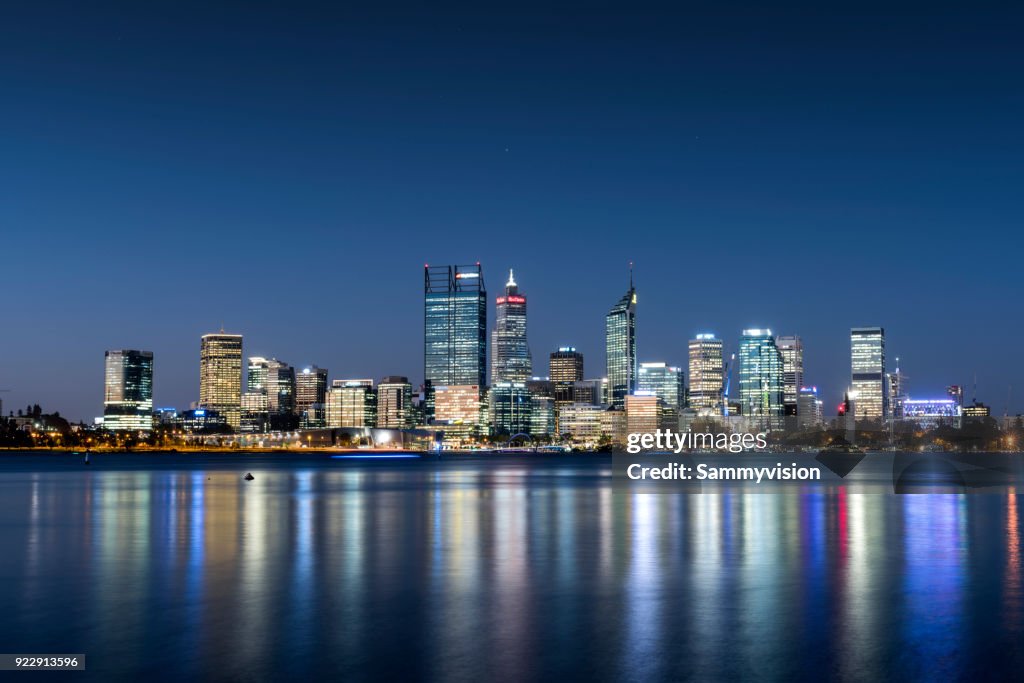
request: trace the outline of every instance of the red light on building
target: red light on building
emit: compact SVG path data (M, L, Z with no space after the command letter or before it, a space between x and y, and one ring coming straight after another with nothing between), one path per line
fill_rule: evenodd
M506 297L497 297L496 300L496 304L499 305L504 304L506 300Z
M519 296L508 296L507 299L508 303L522 304L526 302L525 297Z
M847 406L845 401L844 401L839 404L837 409L839 417L845 415L847 408Z

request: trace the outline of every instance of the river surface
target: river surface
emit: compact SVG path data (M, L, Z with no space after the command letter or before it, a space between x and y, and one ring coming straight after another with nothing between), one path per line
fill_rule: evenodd
M86 653L87 670L74 680L581 680L765 679L769 680L1012 679L1024 672L1024 563L1021 556L1022 503L1017 495L877 495L822 488L765 495L732 492L658 495L621 492L612 486L610 458L495 456L435 460L341 459L312 455L94 455L90 467L71 455L0 455L0 653Z

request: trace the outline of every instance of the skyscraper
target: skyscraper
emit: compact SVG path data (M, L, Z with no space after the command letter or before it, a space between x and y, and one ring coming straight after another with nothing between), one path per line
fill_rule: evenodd
M721 415L723 411L723 390L724 378L723 345L721 339L716 339L714 334L702 333L689 342L689 370L690 380L689 405L701 415Z
M679 412L684 406L684 374L680 367L669 366L664 362L649 362L640 364L638 372L637 392L651 392L662 400L667 409Z
M427 418L433 419L433 389L440 386L485 386L487 369L486 356L486 313L487 309L486 292L480 265L424 267L425 318L424 351L424 371Z
M783 360L770 329L747 329L742 332L738 352L739 374L739 396L743 416L764 417L763 424L769 428L778 429L782 428L784 411L783 370Z
M531 428L532 408L531 395L525 384L520 382L497 382L490 389L488 395L488 402L492 427L497 434L513 436L522 433L530 433Z
M363 428L376 426L376 393L374 392L372 379L340 379L333 381L327 395L327 426L331 428Z
M798 400L797 423L799 429L808 429L816 427L820 425L822 421L822 402L818 397L817 386L803 386L798 391Z
M559 413L560 409L577 401L576 390L576 382L582 382L584 369L584 357L573 347L561 347L555 352L551 353L549 359L549 375L553 388L554 429L560 434L559 419Z
M240 427L241 403L242 348L242 335L220 333L204 335L201 339L200 362L200 407L216 410L225 418L229 426L236 430Z
M776 340L776 344L783 357L783 383L785 415L798 415L798 393L803 384L803 350L801 338L797 336L779 336Z
M637 363L635 324L637 296L630 271L630 288L622 298L615 304L606 316L606 363L610 392L610 402L613 407L622 408L625 404L625 397L636 389Z
M113 350L105 352L105 378L103 426L107 429L118 431L151 431L153 424L152 378L153 366L153 353L148 351L128 350Z
M491 383L496 384L500 382L523 383L530 379L532 372L532 361L527 339L527 297L520 293L511 269L504 295L496 297L496 321L492 336Z
M398 376L389 376L383 378L378 385L377 394L377 426L383 428L402 429L414 426L414 413L412 405L412 385L406 377Z
M282 414L295 412L296 400L296 375L293 367L276 359L268 359L261 357L249 357L248 362L246 388L247 392L253 393L265 390L267 394L269 412Z
M886 386L885 355L885 338L884 329L880 327L860 327L851 329L851 387L855 396L855 419L885 419L888 414L888 406Z
M318 428L326 426L326 418L325 411L328 371L315 365L311 368L305 368L295 376L295 412L300 418L300 424L305 427L312 428Z

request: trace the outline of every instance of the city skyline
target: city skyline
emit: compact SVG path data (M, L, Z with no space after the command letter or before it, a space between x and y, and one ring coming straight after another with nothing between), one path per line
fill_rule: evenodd
M1024 330L1012 307L1024 292L1011 245L1023 218L1019 200L1022 104L1013 87L1022 66L1017 25L978 8L899 14L866 7L845 14L828 7L677 7L646 14L559 7L536 13L475 7L387 12L324 7L280 13L253 10L240 28L236 12L211 5L198 23L142 6L126 9L71 7L55 13L32 4L10 8L3 52L11 64L4 117L10 146L0 163L8 198L0 207L7 261L0 275L6 323L0 337L0 390L8 410L35 403L85 421L101 411L102 351L123 348L154 351L154 403L182 407L195 398L194 339L221 328L246 334L246 355L283 358L297 368L318 364L340 377L421 376L416 269L424 263L484 263L495 278L512 268L530 296L530 341L535 363L560 346L576 346L596 376L603 357L604 315L625 289L626 262L635 260L640 297L638 360L686 364L686 340L713 330L734 354L740 329L765 327L803 339L805 372L831 411L849 380L849 328L862 324L885 327L887 357L899 356L917 395L940 395L947 384L961 384L1002 414L1024 412L1024 370L1015 360L1015 341ZM979 336L982 354L958 354L950 331ZM281 272L253 268L252 254L273 246Z

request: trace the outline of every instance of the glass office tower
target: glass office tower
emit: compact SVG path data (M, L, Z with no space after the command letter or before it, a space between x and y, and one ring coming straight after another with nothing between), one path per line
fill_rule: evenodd
M797 336L779 336L776 340L776 344L783 358L783 382L785 414L790 415L798 415L798 393L803 384L803 350L801 338Z
M629 291L612 307L606 317L606 363L610 394L609 401L613 407L622 408L625 404L625 397L636 390L637 364L635 324L637 298L631 275Z
M888 405L886 387L885 354L885 340L884 329L880 327L851 328L851 386L855 399L855 419L885 419L888 414Z
M486 356L486 318L487 306L485 285L480 264L470 266L425 266L424 273L424 376L426 388L426 408L428 420L433 418L433 388L441 386L485 386L487 369Z
M153 368L153 353L148 351L128 350L113 350L105 352L105 381L103 426L107 429L118 431L151 431L153 424L152 378Z
M739 398L743 415L761 419L761 426L772 429L781 429L783 425L784 405L783 372L783 360L770 329L747 329L742 332L738 353L739 375Z
M300 425L307 428L320 428L326 426L326 416L325 409L328 380L328 370L315 366L311 368L305 368L295 376L295 412L300 418Z
M240 425L241 407L242 344L242 335L220 333L204 335L201 339L200 368L200 407L216 410L224 417L231 428L237 431Z
M669 366L664 362L650 362L641 364L638 371L637 392L649 392L660 398L668 409L679 411L684 407L684 374L680 367Z
M702 415L723 415L723 399L724 377L723 346L722 340L716 338L714 334L702 333L689 342L689 369L690 379L689 406Z
M519 290L511 269L503 296L496 297L496 321L492 336L491 383L496 384L500 382L524 383L530 379L532 374L532 361L527 339L527 298Z

